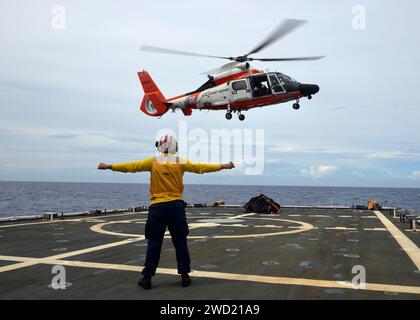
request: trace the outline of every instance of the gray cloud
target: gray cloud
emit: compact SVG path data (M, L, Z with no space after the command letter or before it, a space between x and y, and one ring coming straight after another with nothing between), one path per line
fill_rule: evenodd
M0 179L56 179L62 178L101 180L90 168L96 159L118 161L152 153L156 132L163 127L178 131L179 120L188 120L189 129L202 128L206 133L218 128L264 129L266 169L262 177L231 176L235 183L268 183L297 184L308 182L292 175L300 170L327 164L341 168L324 182L351 184L359 172L372 184L387 185L395 181L384 173L390 170L399 176L408 177L417 170L420 130L417 92L420 46L406 30L419 30L420 24L417 14L420 7L419 1L389 2L386 6L379 0L362 0L357 3L367 6L368 29L358 32L351 28L351 9L355 3L351 0L310 2L301 0L246 2L239 15L236 1L126 1L122 4L111 1L61 1L67 12L67 28L63 32L51 29L51 8L57 2L48 0L34 6L22 0L0 3L0 36L5 50L0 50L0 158L8 162L8 171L0 171ZM290 103L249 111L245 123L225 122L223 112L194 112L192 118L186 118L180 113L168 113L160 119L149 118L138 111L142 93L136 71L147 69L166 97L170 97L196 88L208 79L198 74L204 70L214 68L219 62L209 59L155 55L139 52L138 46L147 44L219 55L235 55L247 52L281 20L289 16L310 20L304 27L260 54L266 56L327 55L326 59L317 62L252 64L256 67L281 71L303 82L320 84L321 90L311 101L301 99L302 108L297 112L291 109ZM33 158L47 169L42 171L30 170L20 157ZM74 167L78 168L62 177L57 169L48 171L48 166ZM397 183L420 186L419 180L406 178ZM243 16L253 17L258 23L243 23ZM241 36L228 36L241 25ZM204 181L221 181L217 178L206 177ZM114 176L115 182L126 177ZM172 19L187 15L188 19ZM220 23L214 23L215 16ZM394 59L403 55L404 59Z

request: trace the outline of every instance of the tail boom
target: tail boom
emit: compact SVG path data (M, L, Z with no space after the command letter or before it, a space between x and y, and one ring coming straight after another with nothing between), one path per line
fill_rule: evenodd
M141 103L140 108L141 111L150 116L154 116L156 117L161 116L167 112L169 108L166 100L162 93L155 83L147 71L142 71L138 72L138 76L143 88L145 94Z

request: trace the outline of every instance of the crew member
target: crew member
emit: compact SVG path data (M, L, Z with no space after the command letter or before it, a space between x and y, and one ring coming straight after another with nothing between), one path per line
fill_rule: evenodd
M172 136L166 135L155 143L158 150L158 157L150 157L140 161L117 164L111 164L99 163L98 170L111 170L125 173L129 172L133 173L147 171L151 173L150 183L151 203L145 228L145 236L147 240L147 251L145 263L142 272L143 277L139 280L138 284L145 289L151 289L151 279L154 275L159 263L162 243L167 226L171 235L172 241L175 248L178 272L181 276L181 285L186 288L191 284L190 271L190 257L187 245L187 236L189 232L185 211L185 203L182 196L183 190L183 172L191 172L200 174L219 171L223 169L233 169L235 165L231 162L227 164L214 164L194 163L176 156L178 149L176 139Z

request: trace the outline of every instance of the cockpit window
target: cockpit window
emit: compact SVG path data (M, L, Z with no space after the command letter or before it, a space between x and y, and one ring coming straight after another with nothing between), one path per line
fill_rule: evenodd
M290 77L286 75L281 73L277 73L277 76L280 80L281 81L285 83L296 83L297 81Z
M269 77L271 83L271 87L275 94L276 93L280 93L284 92L284 90L278 79L275 74L270 74Z

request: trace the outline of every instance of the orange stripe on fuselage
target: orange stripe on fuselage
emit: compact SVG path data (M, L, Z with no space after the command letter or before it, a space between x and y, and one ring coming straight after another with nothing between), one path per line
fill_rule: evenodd
M297 99L301 97L301 93L298 91L293 92L285 93L282 94L274 95L241 101L235 102L230 103L230 108L236 110L247 110L252 108L271 105L278 104L286 102ZM223 110L228 109L228 103L224 104L215 106L207 105L204 106L200 109L217 110Z
M248 76L248 72L246 71L242 72L241 72L224 77L219 79L215 79L215 81L216 85L220 85L229 81L237 79L245 78ZM255 69L251 69L251 74L258 74L263 73L260 71Z

